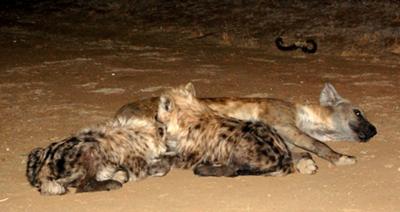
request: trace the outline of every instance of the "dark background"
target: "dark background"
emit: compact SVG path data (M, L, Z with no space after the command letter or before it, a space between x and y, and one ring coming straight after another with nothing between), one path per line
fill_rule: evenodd
M277 36L283 36L289 42L309 38L315 39L321 46L320 51L329 54L341 54L349 51L353 54L374 54L391 56L399 53L400 17L400 1L354 0L323 1L319 0L272 0L268 1L252 0L223 1L219 0L195 1L188 0L184 1L134 0L93 0L89 1L79 0L60 0L56 1L34 0L23 0L17 1L3 0L1 8L1 25L27 25L34 29L40 28L46 25L50 28L60 27L67 31L72 31L79 25L88 25L96 27L98 31L105 31L111 27L111 31L122 27L144 31L158 30L162 32L191 33L192 37L217 42L221 41L226 44L254 48L269 48Z

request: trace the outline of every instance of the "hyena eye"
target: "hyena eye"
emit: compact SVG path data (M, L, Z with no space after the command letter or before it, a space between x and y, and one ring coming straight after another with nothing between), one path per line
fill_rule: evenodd
M354 109L353 111L356 116L358 117L362 117L361 111L357 110L359 109Z

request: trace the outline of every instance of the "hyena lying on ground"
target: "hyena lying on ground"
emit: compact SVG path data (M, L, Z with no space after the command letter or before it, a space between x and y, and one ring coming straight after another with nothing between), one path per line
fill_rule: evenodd
M198 101L194 94L194 88L190 82L186 87L182 87L175 89L171 89L161 96L157 116L157 120L166 125L166 134L168 142L168 147L172 149L177 155L177 160L175 166L186 168L194 167L194 173L201 176L227 176L231 177L241 175L258 175L279 176L288 174L297 170L303 173L309 174L313 174L317 168L311 158L311 154L305 154L293 155L289 150L284 142L274 129L262 122L256 121L245 121L221 115L217 113L210 108L203 102Z
M123 186L121 185L129 180L138 180L148 176L161 176L166 174L171 169L168 160L162 159L163 155L167 151L164 130L155 120L143 119L119 119L106 124L84 130L73 136L59 142L55 142L44 148L37 148L31 151L28 157L26 176L31 185L38 188L41 194L54 195L63 194L67 192L67 187L77 187L77 192L100 191L117 189Z
M258 120L268 124L275 128L284 139L289 148L296 147L314 153L320 157L336 165L347 165L356 163L355 157L344 155L333 150L323 142L328 141L337 141L341 140L365 142L371 138L377 133L376 129L365 117L361 109L353 105L349 100L342 98L331 84L326 83L320 95L320 105L311 105L297 104L278 99L266 98L230 98L226 97L218 98L201 98L201 102L205 103L214 110L225 115L239 119L246 120ZM159 98L154 97L133 102L123 106L117 112L116 117L152 117L156 114Z

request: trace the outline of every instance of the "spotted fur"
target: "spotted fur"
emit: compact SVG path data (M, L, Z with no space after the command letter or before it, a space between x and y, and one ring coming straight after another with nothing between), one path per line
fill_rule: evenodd
M167 150L165 141L164 130L154 120L144 119L123 119L121 118L109 123L86 129L72 136L61 141L52 143L48 146L44 148L36 148L32 150L28 157L26 176L31 185L38 188L41 194L53 195L57 195L66 193L68 187L77 187L77 192L99 191L117 189L129 180L138 180L150 176L161 176L166 174L170 170L170 166L167 160L162 159L163 155Z
M178 156L177 166L185 168L194 168L194 173L203 176L224 176L253 175L268 175L272 176L285 175L296 170L291 153L282 139L273 128L262 122L256 121L244 121L237 119L224 116L215 112L205 104L199 101L195 96L194 87L190 83L185 87L169 90L160 97L160 102L157 115L157 119L166 125L167 140L175 142L169 144L170 148L175 150Z

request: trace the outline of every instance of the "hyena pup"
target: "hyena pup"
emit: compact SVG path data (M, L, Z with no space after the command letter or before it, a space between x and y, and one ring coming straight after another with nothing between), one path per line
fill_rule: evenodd
M177 155L175 165L182 168L193 168L196 175L205 176L227 176L231 177L241 175L255 175L278 176L285 175L294 171L297 167L300 172L311 174L315 172L317 168L314 163L309 154L306 154L293 156L282 139L273 128L262 122L258 122L244 121L237 119L224 116L217 113L196 98L193 85L190 83L183 87L169 90L161 96L157 116L157 120L166 125L167 140L168 145Z
M52 195L58 195L66 193L69 187L76 187L78 192L101 191L116 189L121 188L122 184L130 180L135 181L150 176L163 176L171 169L168 160L162 159L167 150L164 131L163 127L154 120L148 119L123 119L121 118L111 122L84 130L68 138L58 142L54 142L45 148L37 148L31 151L28 157L26 176L31 185L38 188L41 194Z
M238 119L245 120L255 120L267 123L277 130L282 137L289 148L299 149L316 154L318 156L336 165L351 165L357 161L354 157L339 153L331 149L324 141L345 141L368 142L377 132L375 126L368 121L363 111L348 100L340 96L332 84L326 83L320 94L320 104L305 104L289 102L281 99L267 98L251 98L229 97L205 98L198 99L204 104L207 104L210 108L224 115ZM125 105L118 110L116 117L153 117L157 112L159 98L152 98L142 99Z

